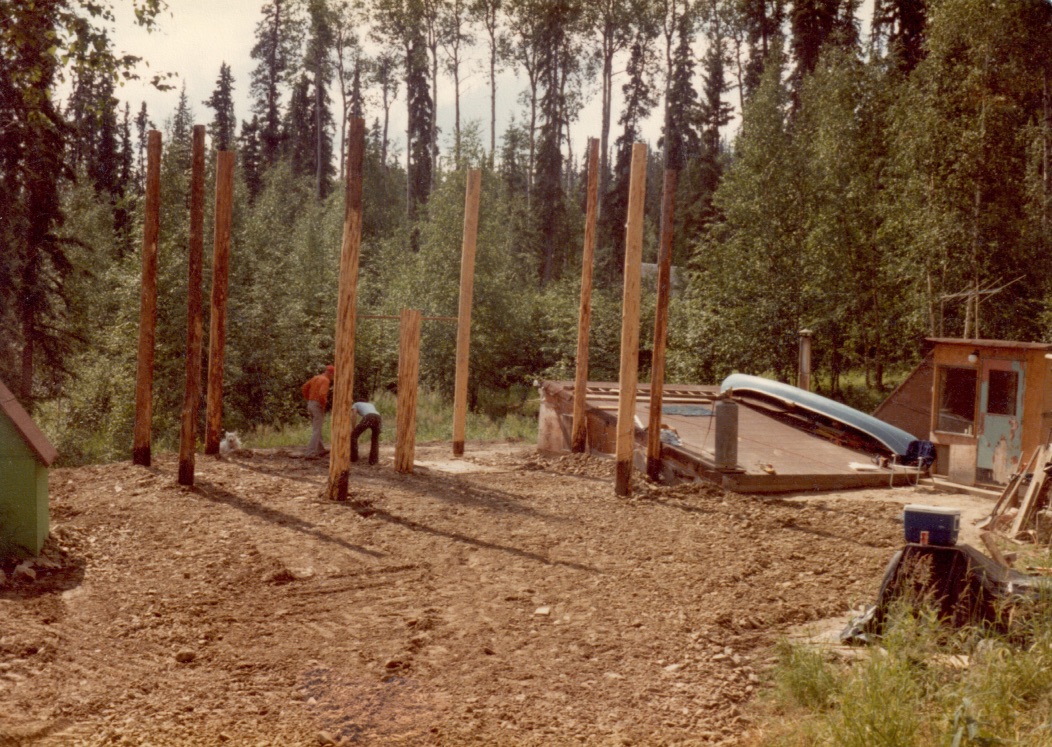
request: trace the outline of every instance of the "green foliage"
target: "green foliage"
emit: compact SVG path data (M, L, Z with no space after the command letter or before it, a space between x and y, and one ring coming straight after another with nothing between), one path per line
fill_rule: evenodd
M819 650L783 641L778 645L778 662L774 674L777 696L789 706L821 712L831 707L839 693L840 684L837 673Z
M1024 745L1042 747L1052 744L1046 718L1052 703L1052 626L1048 597L1017 605L1009 636L998 636L979 629L948 630L928 607L895 607L881 645L850 663L825 660L821 650L806 644L780 646L765 745L811 745L815 747L894 747Z
M801 328L814 331L814 377L822 391L868 411L917 358L922 336L963 333L1038 340L1052 331L1052 192L1049 179L1052 6L1042 0L934 0L921 4L878 0L876 42L866 59L854 40L854 0L696 3L700 24L665 25L670 150L686 156L679 182L675 255L687 287L671 299L667 380L716 383L735 369L792 380ZM596 26L619 8L553 0L476 4L487 20L504 21L529 85L523 124L509 126L499 160L484 144L476 122L457 129L457 163L436 159L426 5L416 0L372 0L376 30L388 47L371 74L382 88L383 112L367 135L358 314L396 314L405 307L444 317L457 315L466 168L485 163L472 309L471 407L505 409L535 377L572 378L575 368L584 188L563 140L589 74L582 38L640 40L631 61L621 154L627 156L648 105L650 15L629 13L622 29ZM45 415L71 459L113 458L128 449L137 323L141 200L126 187L132 171L129 113L121 130L114 112L90 113L91 95L112 102L113 82L132 60L111 54L103 27L114 16L109 3L26 4L0 0L0 117L0 216L0 375L26 392L55 396ZM225 426L247 430L302 421L299 385L333 359L344 190L327 191L330 125L317 83L331 78L332 8L322 1L267 0L256 30L253 119L241 127L234 215L224 388ZM184 392L190 133L195 117L184 94L165 134L154 407L156 440L173 444ZM592 380L616 379L620 362L622 208L608 200L595 277L589 363ZM399 332L394 322L360 319L356 333L355 393L388 391L396 380ZM456 331L449 322L428 321L423 328L422 386L442 399L451 396ZM408 170L390 150L387 119L405 74L413 130ZM656 255L661 158L649 158L645 257ZM211 106L216 141L233 136L229 71L222 68ZM733 147L721 143L727 81L737 78L746 107ZM78 84L68 114L80 128L74 138L54 102L54 84L65 71ZM1023 276L980 308L943 296L993 286ZM696 27L708 37L701 106L689 74L698 60ZM643 295L640 355L644 368L653 320L653 290ZM101 187L95 195L63 178L81 155L83 179ZM147 26L162 4L135 1ZM149 124L144 108L136 120L141 150ZM211 283L210 255L205 253L205 290ZM795 32L783 39L789 9ZM616 186L625 191L624 157ZM494 45L494 61L510 50Z

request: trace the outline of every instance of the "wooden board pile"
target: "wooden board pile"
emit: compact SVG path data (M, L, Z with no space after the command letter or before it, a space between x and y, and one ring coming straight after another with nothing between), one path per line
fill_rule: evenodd
M1052 444L1046 444L1036 448L1028 463L1013 476L999 498L989 516L977 526L981 529L985 529L1013 540L1035 542L1039 540L1039 515L1048 504L1048 491L1052 481L1048 476L1052 468Z

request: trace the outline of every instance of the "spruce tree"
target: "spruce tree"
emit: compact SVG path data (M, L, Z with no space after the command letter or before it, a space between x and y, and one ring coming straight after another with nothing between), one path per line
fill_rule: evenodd
M673 64L666 102L665 118L662 144L665 149L667 168L682 171L688 158L696 156L699 150L699 139L696 127L698 120L698 96L693 82L695 75L695 62L692 48L693 32L693 22L689 15L684 14L679 18L677 26L677 44L672 58Z
M201 103L213 110L214 116L208 128L214 150L227 151L232 149L235 141L236 120L233 99L234 82L229 65L223 62L216 82L216 86L211 96Z
M252 73L250 90L254 97L253 112L259 116L261 163L264 169L271 167L279 157L283 141L281 105L283 86L287 83L289 76L296 68L296 60L301 34L301 21L294 13L293 0L269 0L261 10L263 17L256 26L256 43L251 51L251 57L259 62Z
M656 103L646 72L643 46L638 40L632 44L626 72L629 80L621 87L625 104L618 121L623 130L615 142L615 160L609 193L605 194L601 220L603 251L599 259L600 268L608 281L614 281L622 276L624 264L624 229L627 219L628 200L633 145L641 140L640 126Z
M118 193L119 169L119 156L117 110L118 103L114 95L114 86L112 78L101 77L96 88L95 128L90 139L90 151L85 167L97 191L111 198Z
M420 209L427 201L430 193L433 167L430 144L433 115L433 104L428 87L426 46L421 34L412 44L407 62L406 86L409 109L408 138L409 164L407 191L409 220L412 224L419 216ZM413 248L416 249L416 234L414 230Z
M134 158L131 129L130 105L126 102L124 108L120 129L119 160L117 192L114 208L114 226L119 242L118 250L122 256L132 250L132 237L131 232L135 190L134 167Z
M309 4L310 32L304 62L304 66L310 78L311 116L312 120L310 131L313 143L313 154L310 161L317 200L323 200L331 189L334 173L332 136L334 125L331 107L332 103L328 90L333 78L332 58L334 39L331 13L323 0L311 0Z
M883 48L899 70L905 74L911 73L925 56L925 45L928 10L928 0L875 0L872 27L872 43L879 48Z
M75 133L54 104L61 59L78 80L96 74L111 81L130 70L138 58L114 54L105 30L97 24L98 7L73 0L33 3L4 1L0 3L0 118L0 216L0 305L0 378L11 383L22 402L31 406L39 394L58 392L66 372L66 358L75 341L69 324L67 281L73 269L67 241L58 234L64 218L60 196L60 180L72 174L69 144ZM136 17L139 24L150 26L159 8L150 2Z
M251 121L242 121L241 133L238 140L238 163L251 199L255 198L259 193L262 183L262 170L258 115L254 115Z
M138 195L143 195L146 175L146 154L148 142L148 131L156 127L153 122L149 120L146 104L144 100L135 119L137 142L137 166L136 191Z

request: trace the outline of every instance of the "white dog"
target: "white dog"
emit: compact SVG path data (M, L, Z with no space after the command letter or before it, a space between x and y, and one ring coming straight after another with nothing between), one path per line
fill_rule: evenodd
M224 437L221 441L220 446L220 454L224 456L241 449L242 447L239 437L236 431L226 431Z

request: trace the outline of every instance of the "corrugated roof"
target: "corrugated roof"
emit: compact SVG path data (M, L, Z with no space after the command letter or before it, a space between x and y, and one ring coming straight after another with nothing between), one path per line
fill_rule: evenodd
M0 380L0 409L12 422L28 445L45 467L49 467L58 458L58 452L45 435L39 428L28 413L17 400L11 391Z

